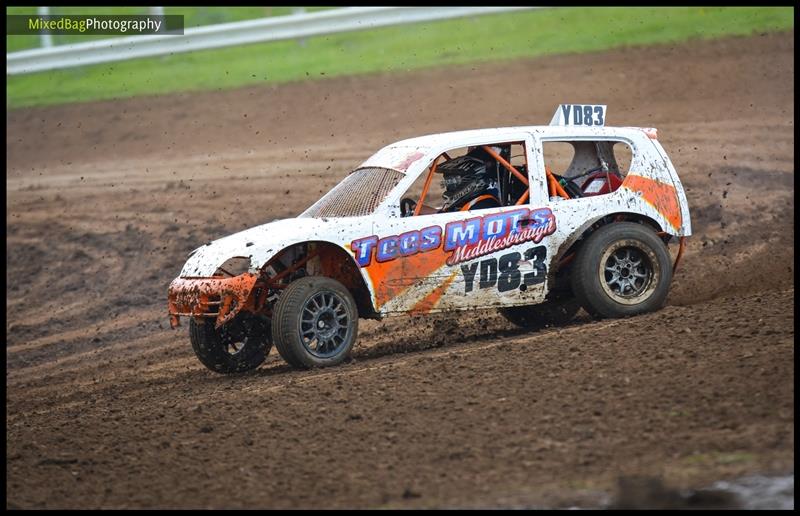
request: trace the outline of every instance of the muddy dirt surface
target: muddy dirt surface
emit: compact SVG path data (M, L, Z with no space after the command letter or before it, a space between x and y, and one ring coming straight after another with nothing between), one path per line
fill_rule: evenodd
M7 508L592 507L609 498L621 477L659 477L678 490L753 474L786 475L794 465L794 33L466 66L436 70L16 111L7 114ZM171 331L166 315L166 290L190 250L207 241L269 220L297 215L378 147L400 138L447 130L547 123L558 102L608 103L609 125L655 126L685 184L695 227L664 310L630 319L593 321L583 313L570 325L526 334L492 312L362 322L352 361L334 369L295 371L274 352L257 371L229 378L207 371L192 354L186 326Z

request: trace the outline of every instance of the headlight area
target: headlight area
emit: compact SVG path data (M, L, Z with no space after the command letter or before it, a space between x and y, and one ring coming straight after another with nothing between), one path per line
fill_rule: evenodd
M214 277L229 277L238 276L248 272L251 262L249 257L232 257L225 261L217 270L214 275Z

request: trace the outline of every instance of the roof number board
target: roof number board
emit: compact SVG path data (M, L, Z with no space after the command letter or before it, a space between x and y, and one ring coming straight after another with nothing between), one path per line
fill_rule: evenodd
M597 127L605 126L606 105L578 104L561 104L557 109L549 125L570 126Z

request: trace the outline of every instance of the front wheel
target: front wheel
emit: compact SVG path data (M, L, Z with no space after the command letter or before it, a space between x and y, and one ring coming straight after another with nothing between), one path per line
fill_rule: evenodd
M272 334L277 350L287 363L298 368L326 367L339 364L347 358L357 337L358 323L358 311L352 295L342 284L331 278L316 276L307 276L292 282L285 290L275 304L272 322Z
M614 318L635 315L659 309L665 302L672 277L670 257L666 246L651 229L641 224L629 222L620 222L601 227L590 236L579 251L571 272L572 291L585 310L594 316Z
M241 312L232 320L216 329L213 319L199 320L191 319L189 324L191 345L199 360L210 370L223 374L232 374L251 370L263 363L272 345L270 339L269 322L260 316L245 312Z

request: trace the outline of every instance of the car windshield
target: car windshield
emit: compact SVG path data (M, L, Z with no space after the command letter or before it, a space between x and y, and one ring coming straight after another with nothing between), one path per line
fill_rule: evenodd
M405 175L400 172L386 168L374 167L363 167L355 170L313 205L301 214L300 217L351 217L369 215L374 211Z

